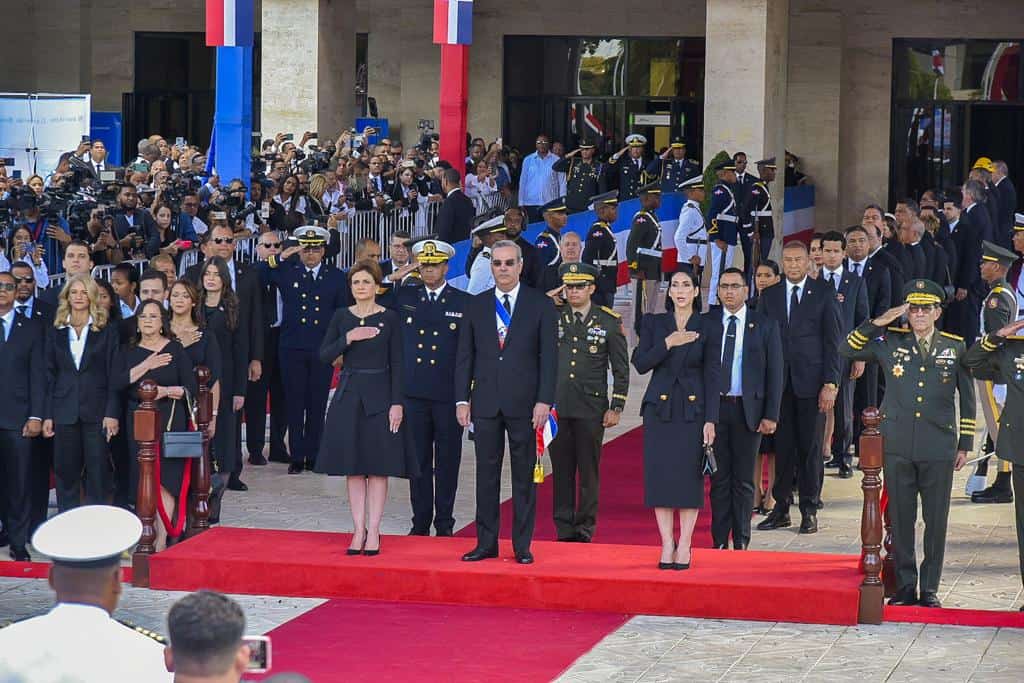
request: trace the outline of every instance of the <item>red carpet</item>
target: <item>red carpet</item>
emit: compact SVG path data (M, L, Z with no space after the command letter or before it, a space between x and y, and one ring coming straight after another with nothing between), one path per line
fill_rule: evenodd
M626 615L420 604L351 600L332 600L270 632L272 643L272 673L299 672L314 681L418 681L424 683L447 681L485 681L532 682L553 680L582 654L629 619Z
M700 549L694 551L694 568L688 571L658 571L656 550L652 547L605 544L569 544L539 541L533 547L538 562L525 567L511 562L511 544L502 542L501 559L472 563L461 562L459 556L473 547L472 539L445 539L403 536L385 538L380 557L345 557L349 534L228 528L220 527L177 545L150 559L151 587L166 590L194 590L202 588L247 594L358 599L503 607L836 624L856 624L860 581L856 556L760 552L735 553Z
M884 622L897 622L986 627L1002 627L1024 628L1024 612L1014 611L981 610L948 608L903 607L886 605L884 609Z
M51 563L39 561L26 562L4 561L0 561L0 577L5 578L13 578L26 579L30 578L41 579L48 579ZM128 566L122 568L122 579L124 583L130 584L133 577L133 571L132 567Z
M639 426L606 443L603 447L600 468L600 487L598 520L593 542L632 545L661 545L653 511L645 506L643 500L643 479L642 466L643 430ZM553 495L553 482L550 474L538 488L535 540L556 540L557 536L552 517ZM699 515L693 536L693 548L709 548L713 546L710 531L710 509L708 496L709 484L706 479L704 508ZM510 499L501 505L501 538L511 538L512 503ZM460 537L476 538L475 524L470 523L456 534Z

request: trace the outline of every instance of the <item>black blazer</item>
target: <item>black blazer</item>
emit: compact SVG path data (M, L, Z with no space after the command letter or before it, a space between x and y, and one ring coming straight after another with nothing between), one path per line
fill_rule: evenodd
M521 284L504 347L499 347L495 306L495 287L472 297L466 302L455 362L455 401L471 401L473 416L494 417L500 413L506 417L530 417L536 403L553 404L555 399L557 360L557 314L549 299L536 290Z
M639 337L639 342L632 355L632 363L640 374L654 371L642 400L641 414L651 405L662 421L676 420L710 422L718 422L721 381L721 325L713 321L711 316L691 314L685 330L699 332L699 337L691 343L669 349L665 346L665 339L676 330L674 313L643 315ZM671 410L676 392L682 392L686 397L683 416L672 416Z
M469 239L476 213L474 203L459 189L457 189L443 201L436 218L435 227L439 239L453 245L460 241Z
M258 271L251 265L235 261L237 290L235 292L239 300L239 321L238 330L246 334L250 342L247 363L253 360L264 361L264 342L263 299L264 289L261 283ZM202 261L185 270L184 278L201 289L201 275L204 264Z
M1017 192L1015 186L1009 177L1005 177L995 187L998 198L1000 215L1000 220L998 226L998 232L996 236L997 243L1010 248L1011 237L1014 223L1014 215L1017 210Z
M40 320L15 314L6 341L0 348L0 375L3 379L3 389L0 393L0 429L21 431L29 417L45 419L45 382L41 380L45 375L43 352L45 341L44 323Z
M956 248L959 262L957 272L954 276L954 286L969 291L976 286L980 278L979 264L981 259L982 225L987 223L987 215L983 206L975 204L971 210L962 212L951 238Z
M45 354L47 387L44 419L53 419L55 424L70 425L79 421L98 423L105 417L119 418L121 414L120 396L111 383L119 347L119 336L117 325L108 325L99 331L89 330L80 366L76 369L70 348L68 328L55 328L51 324L48 328Z
M906 276L900 263L885 248L881 248L869 257L869 262L878 265L883 265L887 269L890 279L890 307L894 307L902 304L903 300L902 291Z
M892 298L891 285L891 277L887 267L883 261L875 261L869 257L866 262L861 276L866 285L868 308L868 315L872 317L879 316L891 307ZM843 264L846 271L852 273L849 259L845 259Z
M783 385L783 358L780 331L775 321L748 307L746 313L746 325L743 338L743 355L741 361L742 387L742 400L748 430L756 431L762 418L778 422ZM717 328L717 334L724 339L725 330L722 306L715 306L707 316Z
M794 394L799 398L811 398L816 396L825 383L839 384L841 365L838 349L842 339L839 313L834 291L828 283L807 277L801 299L790 317L787 313L787 303L792 285L786 279L764 290L759 301L760 311L779 325L785 362L784 377L791 382Z

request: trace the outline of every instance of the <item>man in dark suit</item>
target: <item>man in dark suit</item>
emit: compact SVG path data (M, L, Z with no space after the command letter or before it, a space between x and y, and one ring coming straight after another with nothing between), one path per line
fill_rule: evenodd
M462 557L465 562L497 557L500 516L500 484L505 435L509 441L514 512L513 543L516 561L521 564L533 563L530 545L534 529L536 494L533 478L536 461L535 430L546 423L555 396L557 356L556 311L544 293L521 285L519 278L523 267L521 251L514 242L502 241L493 246L491 264L496 286L471 298L466 306L457 350L455 376L455 396L458 421L464 427L474 424L477 462L476 502L477 547Z
M1008 167L1005 161L995 160L993 164L995 171L992 176L999 204L999 219L996 238L997 243L1006 248L1012 248L1012 235L1014 231L1014 216L1017 210L1017 193L1014 183L1008 176Z
M0 498L0 518L9 541L12 560L30 561L26 548L31 520L31 495L32 439L40 435L45 407L45 370L43 366L44 326L41 320L20 315L14 308L16 283L13 274L0 272L0 374L4 379L5 390L0 393Z
M438 212L435 222L435 229L439 239L453 245L461 241L469 239L470 233L476 215L476 211L472 201L461 191L459 174L456 169L448 168L443 171L441 175L442 189L445 194L445 198Z
M822 236L822 268L818 278L834 287L836 301L839 309L842 334L847 334L869 316L868 293L864 279L846 270L844 264L846 245L845 235L837 231L829 231ZM852 478L851 458L849 451L853 436L853 397L855 384L866 368L864 362L841 363L839 395L834 408L834 429L832 447L832 465L839 467L839 478Z
M777 449L774 494L776 505L772 513L756 527L765 530L790 527L789 502L793 487L793 472L797 470L801 516L800 533L815 533L817 529L816 511L819 503L822 478L821 440L825 414L833 409L840 379L839 344L841 340L839 313L834 292L827 282L807 277L809 257L806 245L795 240L783 248L783 269L786 277L783 281L764 290L759 301L760 311L780 325L784 352L784 385L776 443Z
M952 238L957 250L959 263L954 281L955 290L954 301L950 303L945 315L945 326L947 330L964 338L969 345L977 338L979 330L981 301L987 293L987 287L981 280L978 264L981 260L981 245L985 234L991 234L992 230L985 208L979 203L984 196L984 188L978 180L967 180L962 187L962 210L955 226L951 224Z
M731 533L734 549L745 549L749 546L755 484L754 464L762 434L774 434L777 425L783 386L783 368L781 339L777 322L745 306L749 291L742 270L728 267L719 280L719 298L721 302L722 346L721 400L715 445L718 469L711 477L712 538L716 548L727 549Z
M868 257L874 265L884 265L888 272L890 279L890 307L898 304L898 300L906 277L900 262L885 250L883 240L885 219L883 209L874 203L865 207L860 225L867 231L869 247Z
M94 266L91 249L85 242L74 239L65 247L62 263L67 279L79 274L90 274ZM36 303L42 305L43 309L49 313L49 321L52 322L56 310L58 297L61 286L49 286L36 298ZM39 286L47 286L48 283L43 283Z

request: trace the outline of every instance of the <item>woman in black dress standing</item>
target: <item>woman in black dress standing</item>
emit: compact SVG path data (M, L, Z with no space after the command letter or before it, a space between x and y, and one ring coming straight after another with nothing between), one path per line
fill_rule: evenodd
M348 554L377 555L380 549L380 525L387 496L388 477L408 478L415 474L410 451L404 443L401 379L401 335L397 313L376 304L375 296L383 277L376 261L361 261L350 269L348 276L355 304L339 310L334 314L320 348L320 361L338 366L343 359L340 381L329 407L316 467L317 472L346 477L354 531Z
M195 397L197 390L191 361L179 342L172 339L169 317L159 301L148 300L141 303L135 317L137 326L135 337L121 353L115 378L121 388L127 391L129 417L139 406L138 385L147 378L157 383L158 426L161 431L188 431L189 414L185 394ZM161 510L156 519L156 547L159 552L165 545L168 534L167 521L173 526L183 526L187 502L187 491L182 495L183 472L188 459L165 458L161 455L159 461L160 500L158 506ZM132 419L127 419L127 436L131 454L133 491L137 488L137 443L134 437ZM178 502L182 503L182 509L176 511Z
M762 438L758 453L755 458L754 495L754 511L765 515L769 514L775 505L772 493L774 482L775 456L775 439L774 434L764 434ZM755 288L757 293L747 304L749 309L757 310L759 299L763 291L781 280L781 271L778 263L772 260L765 260L758 265L755 275ZM765 488L764 473L767 468L767 486Z
M640 374L654 371L642 402L641 411L644 429L644 461L645 505L653 508L663 544L658 569L689 569L691 557L691 540L698 513L704 503L704 478L702 472L703 447L714 442L719 409L721 358L721 334L693 308L700 284L688 271L673 273L669 285L667 304L668 313L646 315L642 319L638 345L633 353L632 363ZM674 537L674 520L676 509L679 513L680 533L678 544Z

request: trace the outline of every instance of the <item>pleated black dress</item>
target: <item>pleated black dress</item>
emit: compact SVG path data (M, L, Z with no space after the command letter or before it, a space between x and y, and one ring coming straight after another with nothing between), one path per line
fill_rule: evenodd
M387 309L361 320L347 308L341 308L334 314L320 348L320 361L330 364L340 355L344 359L338 386L329 405L316 466L316 472L338 476L361 475L409 478L418 474L413 451L406 443L407 429L405 420L397 433L390 433L388 412L393 404L401 405L404 399L401 388L401 362L402 344L399 318L395 312ZM346 338L348 331L360 326L376 326L380 332L376 337L348 344Z

